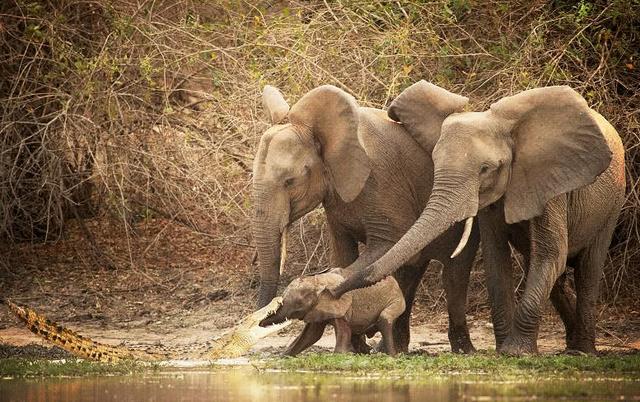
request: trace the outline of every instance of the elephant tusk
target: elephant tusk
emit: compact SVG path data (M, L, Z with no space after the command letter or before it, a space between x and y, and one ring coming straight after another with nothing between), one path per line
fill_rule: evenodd
M473 223L473 217L466 218L464 230L459 243L457 247L450 257L452 259L459 255L462 252L468 241L470 236Z
M283 273L286 259L287 255L287 245L288 231L286 227L282 232L281 239L280 261L279 271L281 276Z

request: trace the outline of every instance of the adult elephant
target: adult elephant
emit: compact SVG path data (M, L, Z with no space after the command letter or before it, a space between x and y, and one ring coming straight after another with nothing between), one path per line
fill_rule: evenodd
M378 281L409 260L453 224L478 217L497 348L502 353L519 355L537 352L537 332L544 303L550 298L565 323L567 348L589 353L595 353L595 306L602 269L625 192L624 149L617 131L577 93L567 86L547 87L529 90L501 99L484 112L442 113L442 107L459 96L422 80L407 89L390 105L388 116L403 123L411 134L432 153L435 175L432 194L419 219L395 246L380 259L355 273L332 291L334 296ZM524 255L528 269L525 288L520 302L515 307L509 242ZM567 263L574 268L577 298L565 291L564 274Z
M428 154L405 130L402 125L390 120L383 110L359 107L353 97L336 87L326 85L314 89L305 95L290 109L280 92L272 86L265 86L263 94L263 104L273 124L262 136L253 167L254 216L253 225L261 279L258 306L265 306L276 294L283 261L284 238L288 227L320 204L324 205L331 241L331 264L351 270L364 268L380 257L395 244L417 219L428 200L433 182L433 164ZM453 352L473 352L473 346L470 340L465 316L468 275L479 243L477 228L471 235L467 249L453 260L450 256L463 231L462 225L454 225L413 258L406 260L395 274L405 296L407 309L394 325L394 336L397 350L407 352L409 342L409 318L416 290L430 259L440 260L446 265L443 278L449 314L449 336ZM450 114L462 106L459 102L452 102L446 109ZM359 255L358 242L366 244L365 250Z

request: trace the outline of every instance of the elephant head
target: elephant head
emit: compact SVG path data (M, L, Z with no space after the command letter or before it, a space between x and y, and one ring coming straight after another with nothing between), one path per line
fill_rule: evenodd
M376 281L392 272L455 223L466 220L465 230L458 248L452 253L452 258L462 250L468 238L472 220L479 210L501 199L506 223L515 223L541 215L547 202L557 196L592 183L610 165L611 153L605 138L584 98L567 86L546 87L529 90L501 99L484 112L441 113L444 106L461 102L461 97L421 80L408 88L393 101L388 111L389 117L404 124L406 128L423 146L431 147L434 164L434 184L430 198L421 216L397 244L371 267L366 277L354 278L350 284L345 283L334 291L335 295Z
M285 290L282 297L282 303L275 313L260 322L260 326L265 327L283 322L288 319L298 319L310 323L318 323L345 316L353 304L351 294L346 294L338 299L332 298L327 289L330 286L335 286L344 279L340 269L334 269L328 272L297 278L290 283Z
M312 90L300 99L290 110L281 93L275 87L265 86L263 93L263 103L268 116L274 125L263 134L253 166L253 184L254 206L253 231L257 249L261 281L257 307L265 306L276 294L283 263L287 229L290 224L315 208L328 197L338 196L345 202L352 202L361 191L370 173L369 160L358 140L359 107L353 97L336 87L325 85Z

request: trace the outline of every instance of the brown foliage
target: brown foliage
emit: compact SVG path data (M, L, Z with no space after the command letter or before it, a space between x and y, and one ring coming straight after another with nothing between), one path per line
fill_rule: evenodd
M635 1L505 1L491 4L472 0L451 0L435 2L383 1L261 1L255 6L242 1L27 1L10 0L0 4L0 236L9 241L37 241L54 239L62 234L65 220L107 214L130 237L139 221L155 216L173 219L198 232L232 244L248 244L250 166L257 140L266 126L259 105L259 90L267 83L279 86L292 103L312 87L327 83L343 87L366 106L385 107L404 87L422 78L471 98L474 109L482 109L500 98L531 87L566 84L578 90L594 108L607 117L623 136L627 150L628 199L617 229L606 272L605 297L612 302L620 294L632 295L640 286L640 274L636 269L640 242L637 181L640 162L638 151L640 94L639 47L640 6ZM292 264L295 272L326 263L326 242L319 212L300 221ZM440 297L432 297L429 304L439 305Z

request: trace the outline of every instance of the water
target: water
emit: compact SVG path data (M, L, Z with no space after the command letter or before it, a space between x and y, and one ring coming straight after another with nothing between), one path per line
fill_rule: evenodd
M164 372L126 376L69 378L21 379L0 379L0 401L170 401L276 401L280 402L307 401L352 401L357 402L390 401L527 400L640 400L640 382L632 379L596 378L534 380L521 382L505 381L483 377L455 376L432 378L421 378L410 380L359 377L347 374L331 374L260 372L251 368L203 371Z

